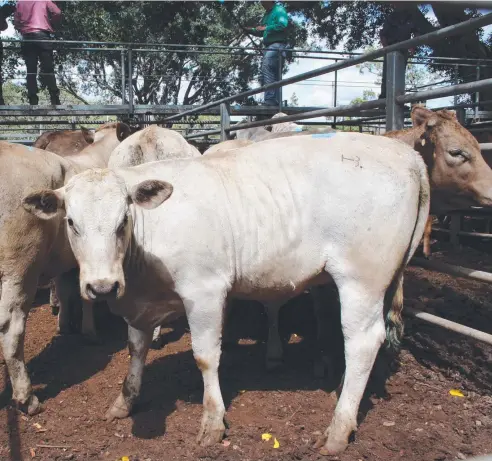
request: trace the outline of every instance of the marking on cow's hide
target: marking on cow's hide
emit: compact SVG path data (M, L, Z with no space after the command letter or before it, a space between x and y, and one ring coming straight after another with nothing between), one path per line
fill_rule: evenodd
M360 157L358 156L355 157L355 159L353 158L344 157L343 153L341 156L341 158L342 162L347 161L355 162L355 165L353 166L361 168L363 167L360 164Z
M338 133L334 132L329 132L331 133L320 133L312 134L311 137L314 138L329 138L333 137Z

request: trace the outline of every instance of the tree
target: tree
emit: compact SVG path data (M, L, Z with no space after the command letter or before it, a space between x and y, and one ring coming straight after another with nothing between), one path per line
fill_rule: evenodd
M294 106L294 107L298 106L299 100L298 102L298 98L295 92L291 95L289 102L289 106Z
M351 100L350 104L360 104L360 103L368 101L377 99L377 95L374 91L369 89L364 89L361 97L358 97Z
M66 121L67 126L72 123L74 117L68 116L62 116L44 117L42 122L37 117L24 116L20 117L8 117L11 124L2 126L2 132L0 136L3 139L8 139L8 136L4 137L1 135L12 134L36 135L36 138L40 133L40 127L44 125L47 127L46 122L57 120L58 121ZM8 82L3 85L4 98L7 104L12 105L18 105L25 104L27 96L25 87L12 82ZM62 88L60 96L61 100L66 104L79 104L80 101ZM47 89L42 89L39 94L40 105L48 105L50 98ZM93 116L89 117L85 117L85 121L97 121L101 120L101 116ZM17 122L21 120L24 122L29 121L33 123L29 125L18 125ZM59 124L52 129L60 129Z
M258 74L261 56L258 52L239 49L221 49L219 54L210 54L197 47L202 45L237 46L251 46L251 42L235 18L240 18L243 25L257 25L264 10L255 2L232 2L226 6L211 2L138 2L116 1L94 2L75 1L62 3L64 19L59 36L66 40L128 42L130 36L132 43L149 44L179 44L173 47L151 46L138 46L132 53L132 87L135 104L199 104L247 90L254 76ZM66 48L58 52L58 61L62 67L60 75L62 86L81 100L85 100L84 95L95 95L107 102L120 102L122 97L121 79L122 73L121 51L115 49L100 52L73 50ZM306 34L302 29L298 33L301 46ZM142 48L159 50L145 52ZM128 73L128 62L123 71Z
M435 73L431 74L424 66L410 63L406 68L405 79L407 88L416 88L428 84L431 80L435 80ZM368 72L375 75L377 78L375 84L381 85L383 69L383 61L378 61L376 62L366 62L357 66L361 74ZM364 51L368 52L374 50L374 47L369 47Z
M387 15L393 10L390 2L372 2L368 1L348 2L337 1L323 2L290 2L291 10L295 8L298 14L302 14L306 19L306 23L310 33L325 39L329 48L334 48L343 43L346 51L366 48L379 41L378 33ZM420 34L428 33L440 27L444 27L458 23L479 15L478 11L474 7L463 2L432 2L428 4L423 4L416 2L406 2L411 8L415 22ZM442 39L428 46L417 48L417 56L438 56L460 58L492 59L492 38L484 36L483 30L477 30ZM454 63L433 68L461 81L475 80L475 69L471 67L460 66L456 76ZM480 92L480 101L492 100L492 89ZM492 68L484 68L480 78L492 78ZM435 23L424 15L431 9L437 19Z

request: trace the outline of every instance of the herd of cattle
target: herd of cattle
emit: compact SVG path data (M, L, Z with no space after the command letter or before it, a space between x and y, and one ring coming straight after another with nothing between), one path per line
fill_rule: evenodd
M417 105L412 111L413 128L378 136L329 130L303 131L295 124L276 124L269 130L262 128L238 131L237 138L211 147L203 155L175 131L154 126L133 133L123 122L104 124L93 133L87 130L46 133L36 141L35 148L0 142L0 340L15 400L22 409L31 415L41 411L24 362L23 346L26 320L37 289L53 280L59 306L58 327L60 334L70 331L70 304L82 297L82 333L95 336L92 304L105 301L113 313L123 317L128 324L130 367L120 393L107 415L109 420L128 416L139 393L146 356L152 341L158 339L161 324L186 314L191 332L193 353L204 382L203 416L197 441L206 446L223 439L225 410L218 377L223 319L231 299L253 299L264 304L268 314L267 366L272 367L282 359L282 342L277 329L279 308L290 299L310 289L317 314L327 306L318 288L334 282L339 294L346 363L342 391L330 425L316 444L325 455L343 452L356 425L357 411L377 353L384 340L397 347L402 333L403 271L423 237L429 214L470 206L492 206L492 171L485 162L476 139L447 111L433 112ZM327 326L318 321L319 337Z

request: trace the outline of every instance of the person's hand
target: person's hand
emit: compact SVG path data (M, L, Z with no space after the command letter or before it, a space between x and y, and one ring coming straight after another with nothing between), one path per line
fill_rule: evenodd
M415 54L416 50L415 48L410 48L409 51L409 55L412 56Z
M258 31L264 31L266 28L266 26L257 26L255 29Z

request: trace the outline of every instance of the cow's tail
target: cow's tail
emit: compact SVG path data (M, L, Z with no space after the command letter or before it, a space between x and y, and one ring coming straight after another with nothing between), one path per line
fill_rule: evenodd
M403 321L402 317L403 303L403 279L404 269L412 257L420 243L425 229L429 213L430 201L430 190L428 174L425 164L420 156L417 154L417 161L419 169L419 179L420 185L417 218L411 240L403 261L387 291L385 303L388 306L386 318L386 332L387 346L394 351L399 349L403 332Z

